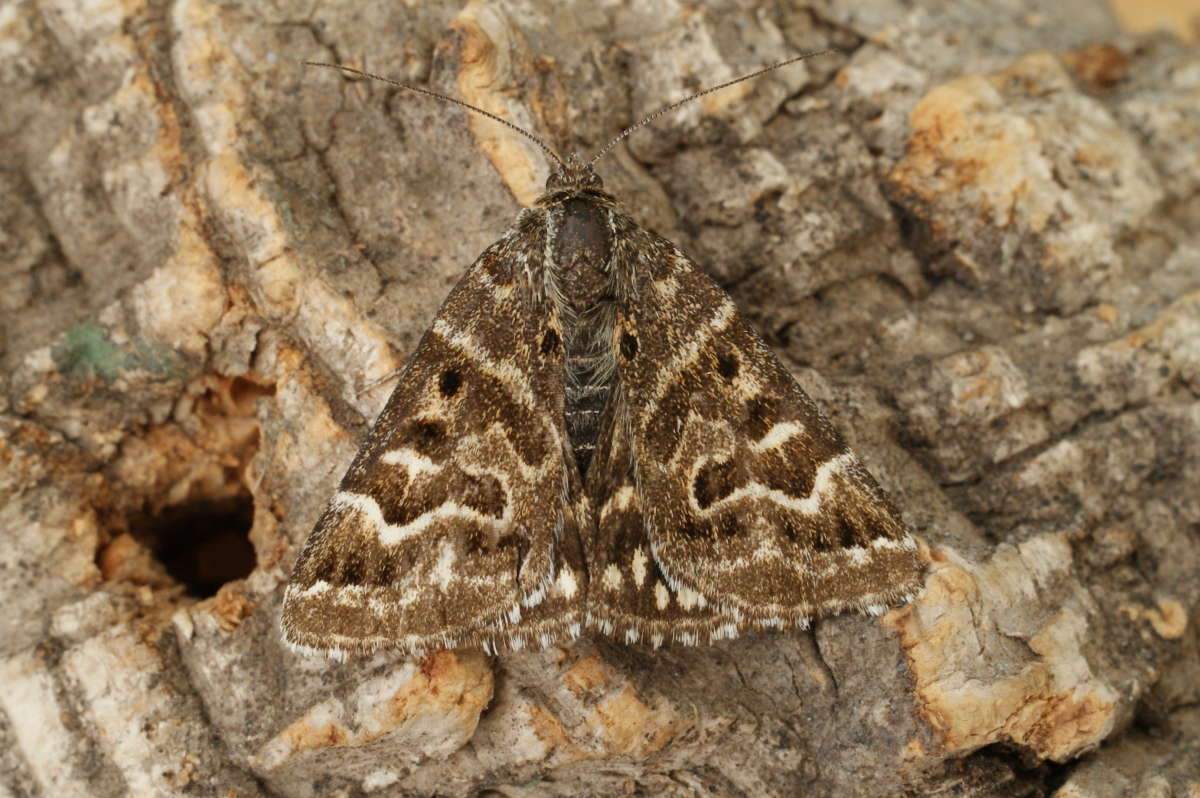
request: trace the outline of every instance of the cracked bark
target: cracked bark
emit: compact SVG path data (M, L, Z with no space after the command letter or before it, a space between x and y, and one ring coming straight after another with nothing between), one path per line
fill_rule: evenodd
M1166 37L1125 37L1100 3L916 5L885 2L609 7L544 3L231 6L194 1L92 4L86 17L57 2L13 6L0 55L0 242L4 272L0 334L0 574L0 785L11 795L370 795L915 794L1107 796L1187 793L1200 785L1200 645L1196 631L1200 455L1200 54ZM365 387L400 366L457 276L541 188L547 164L521 139L457 109L297 65L304 58L354 63L494 110L566 148L592 152L623 125L689 91L794 53L833 45L844 49L706 99L640 131L601 165L606 184L644 225L671 237L723 282L841 427L929 546L932 564L919 600L878 619L840 616L806 633L754 635L713 648L652 651L587 638L565 649L495 658L460 650L409 662L386 656L340 665L300 660L281 648L276 625L281 588L298 548L390 386Z

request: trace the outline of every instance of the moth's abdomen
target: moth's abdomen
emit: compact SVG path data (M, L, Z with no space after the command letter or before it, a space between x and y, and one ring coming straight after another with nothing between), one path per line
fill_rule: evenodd
M611 349L616 313L616 297L614 275L611 266L611 213L606 201L584 195L565 198L551 212L553 231L550 271L551 295L557 305L562 322L567 374L565 426L580 474L586 475L600 435L602 419L611 394L615 376L615 354Z
M612 390L612 371L606 376L592 357L583 355L572 358L568 355L568 385L566 393L565 425L581 475L586 475L601 432L601 424Z

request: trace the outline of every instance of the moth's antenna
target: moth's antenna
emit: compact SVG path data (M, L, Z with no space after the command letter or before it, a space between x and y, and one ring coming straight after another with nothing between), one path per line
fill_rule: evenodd
M335 64L321 62L303 61L304 65L329 68L381 82L457 105L500 123L524 136L542 149L561 168L566 169L563 159L539 138L511 122L497 115L460 100L423 88L402 83L392 79L351 67Z
M663 115L704 96L766 73L812 57L833 53L842 52L834 48L800 54L739 77L705 89L663 107L623 131L613 139L588 163L592 167L597 161L610 152L615 145L634 132L652 122Z

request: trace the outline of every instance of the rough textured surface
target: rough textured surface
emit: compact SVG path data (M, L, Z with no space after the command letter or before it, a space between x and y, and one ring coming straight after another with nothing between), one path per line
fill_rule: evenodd
M49 1L0 8L0 603L0 795L706 795L1055 794L1063 798L1200 794L1200 492L1200 52L1167 37L1126 38L1100 2L866 2L568 5L532 0L467 5ZM622 126L667 101L788 54L833 45L844 49L707 98L640 131L600 166L607 185L645 225L671 237L720 279L837 422L928 545L932 562L921 597L880 619L837 617L809 633L759 634L710 648L651 651L585 639L569 648L493 659L460 650L409 663L385 656L340 665L297 658L281 647L276 624L282 584L302 541L391 386L372 384L400 365L459 273L540 189L547 165L531 144L454 108L296 64L301 58L347 62L453 94L523 124L562 148L592 152Z

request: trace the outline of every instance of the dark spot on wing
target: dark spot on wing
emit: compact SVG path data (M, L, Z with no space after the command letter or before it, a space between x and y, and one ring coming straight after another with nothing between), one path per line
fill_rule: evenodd
M466 531L463 543L465 553L469 555L476 555L485 551L487 544L487 538L483 529L476 525L471 524Z
M431 440L436 440L445 434L444 426L441 422L435 421L418 421L414 426L414 430L420 438Z
M777 395L762 393L748 400L745 405L746 417L746 428L753 441L761 440L773 427L780 412L781 400Z
M540 348L542 355L549 355L557 349L560 343L560 338L557 332L552 327L544 333L541 343Z
M462 490L462 503L481 513L498 519L502 517L507 503L507 499L502 485L496 477L491 475L484 475L464 474L463 478L465 483Z
M694 480L692 491L698 505L702 509L706 509L714 503L730 495L737 488L737 477L735 465L732 461L709 462L698 471Z
M730 352L718 356L717 366L719 374L727 380L732 380L738 375L740 368L738 359L736 353Z
M610 541L612 556L620 556L629 552L635 547L645 543L645 531L643 518L638 510L634 508L629 508L623 511L615 511L609 514L601 524L604 530L604 534L611 536Z
M838 512L838 542L841 548L848 548L858 546L863 542L861 531L844 513Z
M459 373L451 368L443 372L439 381L439 390L442 396L446 398L451 398L456 394L461 384L461 377Z
M512 533L506 533L493 540L490 532L478 526L472 526L468 533L464 544L468 554L477 554L508 549L520 551L522 540L520 535Z
M439 463L448 453L447 427L444 422L438 419L417 417L408 422L405 430L395 437L401 441L410 441L413 448L423 455Z
M810 495L814 487L818 469L832 458L846 451L845 445L834 430L826 426L817 430L818 434L806 434L795 436L783 444L759 456L760 469L757 473L757 479L769 489L779 491L789 496L802 499Z
M482 272L487 275L491 282L497 286L503 287L513 283L516 279L514 268L517 253L510 244L488 249L481 257L479 266Z
M848 513L844 508L835 504L825 506L824 511L815 520L817 527L810 530L804 536L802 542L816 551L830 552L861 545L868 541L861 526L861 519L856 517L852 511Z
M828 507L826 512L828 520L828 529L824 547L834 550L847 548L859 545L860 532L853 518L849 517L843 508L836 505Z

